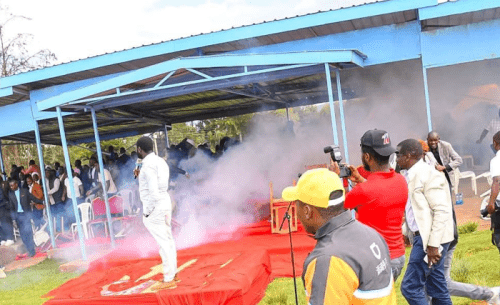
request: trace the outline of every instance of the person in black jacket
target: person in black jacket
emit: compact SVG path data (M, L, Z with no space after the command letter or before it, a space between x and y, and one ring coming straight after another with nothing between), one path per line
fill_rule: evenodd
M3 185L8 183L7 182L1 181L0 177L0 234L1 245L6 245L8 246L14 243L14 236L11 216L10 213L10 206L8 200L8 188L4 189Z
M9 183L10 190L9 195L9 207L12 219L15 220L19 229L22 240L28 251L30 258L36 255L34 239L33 238L33 231L31 223L32 215L32 202L43 204L43 201L37 198L26 189L24 188L19 188L18 181L11 179Z

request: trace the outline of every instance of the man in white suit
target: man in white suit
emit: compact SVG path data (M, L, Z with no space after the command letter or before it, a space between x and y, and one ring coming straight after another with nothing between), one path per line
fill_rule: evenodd
M397 162L400 168L408 170L408 187L410 199L405 212L407 228L412 231L414 236L412 249L406 272L401 285L402 294L410 305L427 305L427 295L431 296L433 304L452 305L444 272L444 261L442 257L446 255L450 243L454 238L452 211L450 190L445 176L422 160L423 154L422 146L417 140L407 139L399 144L397 148Z

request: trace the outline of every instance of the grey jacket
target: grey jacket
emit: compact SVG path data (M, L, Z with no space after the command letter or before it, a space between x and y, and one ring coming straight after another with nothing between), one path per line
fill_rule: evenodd
M447 171L451 181L453 187L454 185L455 177L455 170L463 163L462 159L458 153L454 150L451 144L445 141L440 140L438 144L438 150L440 158Z

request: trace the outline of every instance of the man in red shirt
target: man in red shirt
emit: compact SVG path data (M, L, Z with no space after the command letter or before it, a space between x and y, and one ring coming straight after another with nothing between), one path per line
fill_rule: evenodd
M357 184L346 196L344 208L357 210L357 220L375 229L385 239L390 251L393 276L395 281L403 269L405 261L405 248L402 231L402 225L405 208L408 197L408 188L405 178L390 168L389 157L396 151L391 145L389 135L385 130L368 130L361 139L362 161L364 169L370 172L366 179L362 177L354 166L349 166L352 172L350 180Z

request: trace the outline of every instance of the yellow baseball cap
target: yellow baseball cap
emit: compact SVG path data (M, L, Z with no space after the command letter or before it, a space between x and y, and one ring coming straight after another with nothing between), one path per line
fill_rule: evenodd
M319 168L306 171L300 178L296 186L285 188L282 193L282 198L287 201L294 201L299 200L307 204L321 208L325 208L343 203L345 198L345 191L341 180L337 174L325 168ZM330 195L332 192L342 190L343 194L342 197L330 200Z

